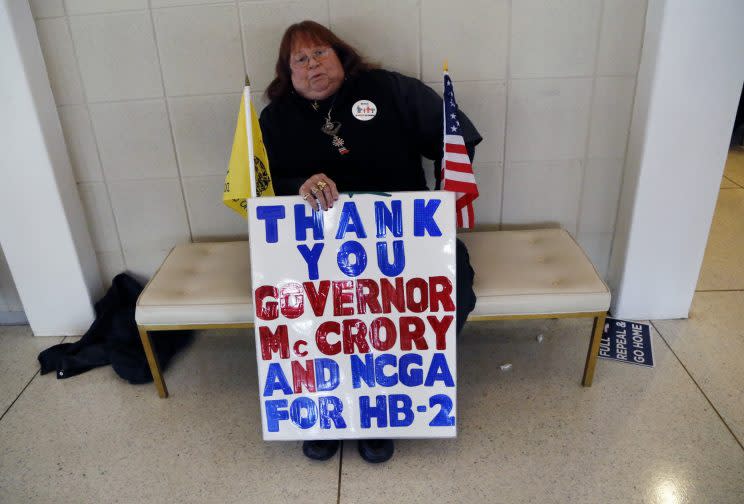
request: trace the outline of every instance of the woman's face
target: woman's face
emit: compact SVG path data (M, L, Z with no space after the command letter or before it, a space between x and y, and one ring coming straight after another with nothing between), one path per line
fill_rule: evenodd
M300 39L293 44L289 61L292 83L296 92L307 99L316 100L322 100L334 94L342 84L345 76L343 67L336 53L330 46Z

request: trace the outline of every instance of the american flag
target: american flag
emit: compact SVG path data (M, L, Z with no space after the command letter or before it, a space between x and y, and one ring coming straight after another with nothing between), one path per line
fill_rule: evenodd
M453 86L448 70L444 69L444 111L443 132L444 144L441 171L444 190L456 192L457 227L474 228L474 217L473 202L479 195L470 159L467 152L457 113L458 108L455 99Z

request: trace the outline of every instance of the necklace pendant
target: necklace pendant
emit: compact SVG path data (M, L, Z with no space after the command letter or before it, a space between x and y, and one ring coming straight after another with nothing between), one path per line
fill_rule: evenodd
M344 146L344 140L338 136L334 136L332 142L333 146L338 148L339 153L342 155L348 154L349 150Z
M327 119L325 123L321 128L322 132L330 136L335 136L341 127L341 123L336 121L334 122Z
M317 101L314 101L311 106L317 112L319 109L319 105Z

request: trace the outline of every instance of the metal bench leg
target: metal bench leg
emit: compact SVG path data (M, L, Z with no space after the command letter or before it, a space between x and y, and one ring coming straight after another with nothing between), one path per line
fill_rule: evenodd
M606 317L606 313L602 313L595 317L594 320L593 328L582 381L582 385L589 388L592 384L598 353L600 343L603 332Z
M161 398L168 398L168 393L166 385L163 379L159 363L153 350L152 343L150 336L145 328L138 326L138 329L148 362L158 393Z

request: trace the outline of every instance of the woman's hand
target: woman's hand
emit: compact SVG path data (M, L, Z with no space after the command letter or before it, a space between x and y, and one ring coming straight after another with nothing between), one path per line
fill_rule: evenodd
M333 206L333 202L338 200L339 195L335 183L324 174L320 173L312 176L303 183L299 190L299 195L317 211L321 208L325 210Z

